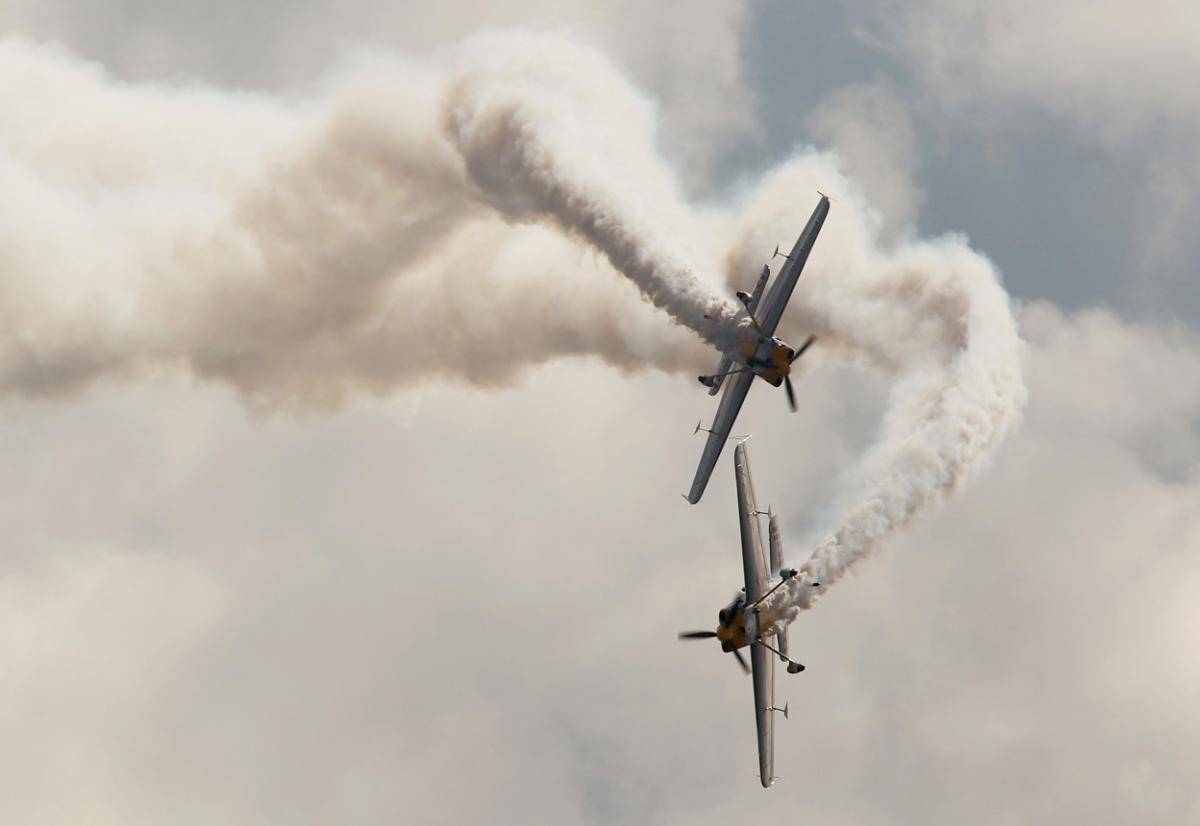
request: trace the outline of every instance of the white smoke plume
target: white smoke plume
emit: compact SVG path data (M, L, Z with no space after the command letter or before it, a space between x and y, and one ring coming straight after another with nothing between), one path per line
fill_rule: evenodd
M821 156L807 156L772 172L738 213L738 235L729 257L734 269L743 273L772 237L783 237L803 220L804 211L790 204L792 193L809 191L820 184L842 194L823 232L788 319L792 329L814 331L822 336L822 352L864 360L893 376L888 408L878 441L846 479L839 522L803 565L799 576L777 591L763 607L781 611L785 624L878 547L886 537L950 495L982 465L1016 423L1027 396L1021 373L1022 346L1010 303L990 262L959 237L905 242L887 252L876 246L878 219Z
M1024 399L1016 325L994 269L960 238L879 248L878 221L829 157L810 151L766 176L736 206L698 211L683 202L668 166L655 152L653 107L603 57L560 36L507 33L474 37L444 63L418 64L378 57L350 68L309 101L117 82L96 67L24 40L0 39L0 43L0 394L52 395L73 392L99 378L178 368L233 384L251 405L328 405L357 393L383 393L441 376L489 386L507 381L528 366L566 355L594 355L624 369L693 370L713 357L687 329L713 344L727 343L739 314L715 282L719 266L743 284L776 242L796 236L822 188L837 199L781 332L793 340L815 330L825 356L870 362L896 377L879 440L851 481L842 521L804 567L805 577L774 598L790 619L814 598L801 582L833 583L895 530L957 488L995 448L1016 418Z
M457 72L391 58L368 59L339 75L309 100L117 82L96 67L44 46L9 37L0 46L0 346L0 394L59 395L79 390L95 379L182 367L201 377L230 382L253 405L325 406L357 393L383 393L431 379L448 378L484 385L503 385L526 367L560 356L593 354L620 368L694 369L705 348L683 329L667 326L600 258L546 225L512 225L478 192L459 153L441 131L448 82ZM593 68L616 89L615 105L645 106L635 91L594 57ZM521 38L496 37L488 47L518 56ZM666 287L646 284L668 302ZM636 257L642 247L613 247Z
M513 47L512 36L499 43L494 37L479 37L464 70L456 72L446 96L444 117L447 133L464 158L468 171L496 209L515 219L548 221L592 244L654 304L716 346L728 346L740 310L698 279L682 250L700 245L670 172L654 153L653 111L599 56L560 41L532 38Z

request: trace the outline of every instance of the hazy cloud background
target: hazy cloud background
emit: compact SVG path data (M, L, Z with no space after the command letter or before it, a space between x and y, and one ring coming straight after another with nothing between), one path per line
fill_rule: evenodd
M262 130L292 142L291 118L365 50L412 59L436 56L482 26L563 27L606 52L660 105L661 145L695 199L720 199L805 143L833 151L877 208L886 238L964 231L997 265L1022 308L1029 401L1024 425L979 480L834 590L793 626L793 649L811 670L778 686L793 715L777 735L779 786L764 794L755 781L749 683L714 649L674 642L676 629L706 626L739 580L729 468L721 465L700 507L679 501L700 449L688 426L713 406L693 381L568 357L521 373L514 388L486 391L440 382L301 413L248 414L256 376L218 385L160 368L130 371L59 399L7 397L0 407L0 517L6 530L0 588L0 768L6 780L0 813L10 823L643 822L725 823L750 811L770 822L811 818L825 823L1090 821L1095 823L1200 823L1197 761L1200 613L1200 343L1196 329L1196 91L1188 81L1196 16L1184 3L1146 11L1115 4L1060 4L1052 15L1020 4L858 3L843 9L770 4L561 5L551 14L524 3L381 7L368 3L240 6L221 2L200 7L131 3L5 3L0 24L27 44L58 43L127 82L221 87L297 109ZM776 394L754 393L743 412L760 498L782 512L793 560L827 528L839 476L873 439L886 396L883 376L817 360L801 381L802 411L791 417ZM86 201L64 235L23 241L35 253L106 270ZM678 334L581 256L588 287L637 320L629 340L659 344ZM46 95L46 112L95 124L68 96ZM236 149L238 124L224 97L212 117ZM322 194L322 182L304 180L267 198ZM473 245L464 245L457 287L469 295ZM6 297L54 285L14 283L0 257ZM173 212L145 219L188 221L190 206L165 193ZM61 296L65 308L106 295L100 280L91 294ZM304 380L312 352L284 373Z

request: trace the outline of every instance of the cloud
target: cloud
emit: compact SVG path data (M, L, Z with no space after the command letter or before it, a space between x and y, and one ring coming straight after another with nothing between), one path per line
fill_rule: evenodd
M807 131L819 145L827 147L840 158L849 177L863 186L866 201L877 206L884 236L889 238L915 225L924 195L912 178L919 166L915 134L904 102L892 90L880 84L859 83L841 87L807 115Z
M956 4L934 0L913 5L892 16L894 41L936 92L955 103L969 106L994 105L996 97L1005 102L1030 104L1073 118L1104 141L1126 142L1170 120L1184 120L1195 126L1200 115L1200 94L1185 79L1198 65L1192 44L1200 28L1200 16L1192 3L1162 2L1150 13L1118 3L1064 2L1048 8L1023 0L1005 0L971 12Z
M299 92L325 81L330 68L369 51L429 56L478 31L515 28L565 32L599 47L659 99L673 160L691 186L705 188L712 165L740 142L756 139L756 96L746 83L741 58L741 35L750 11L745 6L710 0L670 0L650 7L632 2L598 4L584 0L546 4L515 0L483 6L464 2L386 6L364 0L337 3L312 0L299 4L264 3L251 8L226 0L213 0L201 15L189 4L162 3L150 8L136 2L101 3L85 1L33 3L9 2L5 11L13 29L41 39L65 42L75 51L109 66L122 79L137 81L177 78L245 89ZM688 20L686 36L678 25L682 17Z
M699 243L701 225L677 194L674 178L655 152L650 105L600 54L563 37L507 32L467 40L449 69L360 68L331 98L318 104L310 135L249 182L227 189L228 205L212 226L161 228L157 234L97 238L132 261L151 255L125 294L101 287L104 310L72 307L82 324L38 310L59 296L18 299L8 313L24 322L0 353L7 366L0 385L24 395L66 393L98 377L182 364L197 375L229 381L251 402L335 403L348 395L385 392L440 374L482 385L499 385L521 370L572 352L594 355L626 367L673 366L652 358L664 348L635 349L593 292L579 324L570 325L536 280L509 306L483 285L458 286L446 273L473 221L535 222L584 240L656 307L707 342L727 350L758 341L744 312L703 277L715 245ZM835 260L806 279L808 324L835 344L832 354L865 360L892 373L894 385L879 440L849 478L840 516L796 578L776 596L789 619L812 603L814 581L825 591L895 532L959 489L1002 442L1024 403L1016 328L1006 295L989 263L958 239L907 243L889 254L879 249L877 215L855 198L830 159L811 152L769 173L736 210L727 257L735 273L769 246L763 239L801 225L793 192L834 191L848 214L822 238L822 258ZM105 104L130 104L128 92L96 84L95 74L18 43L9 60L82 87L85 100L102 118ZM29 113L17 123L12 165L20 175L51 190L57 168L28 147L41 121ZM37 281L39 237L56 224L53 212L40 217L13 283ZM152 205L160 178L119 157L125 175L101 194L121 194L131 172L151 188L135 193ZM208 109L159 99L166 90L138 89L152 111L164 105L201 119ZM78 279L94 262L85 257L69 265ZM441 278L421 281L420 274L441 269ZM56 193L66 202L83 186Z
M1181 442L1174 481L1158 475L1139 422L1198 420L1200 405L1175 385L1198 367L1195 342L1094 312L1070 316L1037 304L1024 315L1031 400L1024 427L975 487L917 525L792 626L792 650L810 669L778 686L793 711L778 735L780 785L765 795L755 784L750 685L715 648L674 642L674 631L709 622L740 580L732 475L724 464L700 507L670 502L689 477L696 445L681 424L709 405L708 397L658 373L630 378L600 365L549 364L519 388L484 394L467 388L430 389L402 426L403 399L371 401L315 421L247 421L231 393L170 378L99 387L77 403L5 402L0 487L6 505L6 730L0 763L25 768L6 805L11 817L34 825L89 815L99 822L177 822L202 817L237 823L420 820L637 819L720 824L752 804L767 817L819 816L830 822L886 822L899 816L948 824L975 810L989 823L1038 814L1119 823L1185 820L1193 813L1194 728L1186 712L1200 676L1192 664L1199 452ZM827 475L869 441L885 397L879 376L845 368L813 371L801 382L802 412L791 416L768 394L750 395L751 454L759 496L782 514L789 562L803 554L802 538L836 494ZM1106 411L1142 354L1137 409Z
M1022 0L1001 0L979 9L935 0L913 4L879 3L875 9L874 41L896 56L916 81L915 98L930 103L929 117L966 140L984 145L988 154L1005 156L1022 136L1068 131L1070 144L1101 155L1090 176L1073 184L1090 190L1096 180L1118 178L1130 182L1124 191L1103 191L1099 197L1119 203L1119 226L1129 233L1128 261L1117 261L1125 294L1116 296L1125 304L1160 316L1194 304L1196 297L1190 273L1196 250L1189 228L1200 218L1200 170L1194 149L1200 136L1200 93L1189 79L1200 70L1200 60L1193 46L1200 31L1200 14L1190 2L1162 2L1151 11L1119 3L1060 2L1049 8ZM1002 158L1017 187L1045 162L1036 156ZM1107 211L1081 202L1074 207L1100 228L1111 225ZM1047 226L1074 218L1046 214ZM1042 145L1039 155L1056 148ZM1058 169L1044 169L1045 174L1058 175Z
M607 353L632 370L650 362L673 369L688 361L690 342L680 336L649 334L661 324L607 269L564 240L537 228L514 230L475 201L457 155L437 131L437 80L419 66L387 61L361 68L328 98L302 105L231 93L116 84L95 68L23 41L9 39L2 53L10 83L3 160L8 266L0 298L10 321L0 345L0 373L7 391L53 394L72 391L103 375L127 375L180 363L199 375L231 381L251 401L327 405L355 392L375 392L445 374L487 384L511 380L523 367L555 355ZM79 105L49 112L35 103L49 86Z
M0 763L16 781L5 812L18 823L325 822L600 820L724 823L751 810L769 820L807 816L829 823L1042 819L1129 823L1195 819L1195 727L1187 712L1200 676L1193 665L1197 468L1197 342L1190 332L1035 304L1022 315L1031 398L1027 424L971 490L909 529L793 626L792 649L810 670L779 687L793 714L778 736L781 785L765 796L754 782L750 687L717 651L674 643L674 631L708 621L739 582L730 473L720 467L703 505L673 512L699 447L679 425L712 408L692 381L634 369L646 360L683 370L697 352L596 257L540 226L513 227L490 216L425 130L360 128L417 67L382 61L314 96L293 98L120 84L70 58L39 53L20 70L62 74L54 91L101 90L86 117L38 105L6 121L4 193L22 195L3 248L40 277L4 279L5 326L20 378L75 390L114 360L139 381L98 381L84 393L49 402L38 382L0 401L0 493L6 529L2 650L7 700ZM888 401L887 373L866 369L826 315L846 277L877 266L892 279L930 252L928 243L887 252L852 242L869 222L848 194L828 226L785 334L828 325L800 384L801 412L788 416L772 393L752 393L744 413L760 498L783 514L789 562L839 513L840 476L869 445ZM811 205L795 195L835 172L826 159L803 156L741 198L753 222L711 220L712 259L740 286ZM911 291L911 307L893 289L855 316L877 362L961 343L961 325L911 322L938 292ZM292 263L301 248L361 276L394 254L392 232L414 251L413 286L389 305L369 276L355 282L370 298L346 295ZM416 306L440 324L469 318L479 339L448 351L403 339L429 362L395 360L397 341L378 333ZM383 395L299 421L281 416L248 422L240 401L301 407L343 400L348 386ZM242 283L225 265L259 257L292 279L284 314L270 279ZM448 186L471 219L446 231L441 212L415 210L426 187ZM131 336L128 320L162 306L184 309L178 328L155 321ZM991 272L961 239L942 239L952 267ZM423 165L388 175L397 147L429 148ZM156 125L97 147L94 137L131 124L130 111ZM223 382L194 383L178 367L194 342L207 343L192 371ZM590 352L618 343L606 363L536 355ZM383 111L392 127L419 125L395 99ZM490 392L442 381L441 359ZM33 322L65 334L53 347L37 343ZM35 231L38 213L66 217L54 233ZM489 262L485 274L462 267L465 249ZM543 299L564 317L564 327L544 326ZM361 234L365 203L387 208ZM512 318L539 332L514 344ZM442 282L463 305L434 302ZM139 241L135 247L101 243L109 234ZM442 242L456 254L432 267ZM169 244L139 246L165 229Z

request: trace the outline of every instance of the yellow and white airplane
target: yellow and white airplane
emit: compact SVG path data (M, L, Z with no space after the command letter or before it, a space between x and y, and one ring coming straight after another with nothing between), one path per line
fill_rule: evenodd
M740 442L735 449L735 469L745 587L732 603L719 611L717 630L680 632L680 639L718 639L723 652L733 653L742 668L753 674L753 680L760 778L764 788L769 787L776 779L773 773L773 712L782 712L787 719L787 705L780 709L774 705L774 654L787 664L788 674L805 670L803 665L788 658L786 626L780 622L776 612L768 610L763 601L785 583L798 575L795 570L783 567L782 546L777 518L769 511L769 567L763 553L758 511L753 490L745 444ZM747 665L738 650L750 647L751 667ZM766 639L772 636L776 639L773 647ZM810 587L819 587L819 583L812 582Z
M783 383L791 409L796 410L795 396L790 377L791 366L816 340L811 334L798 349L773 336L829 210L829 198L822 193L820 200L766 297L762 299L769 275L769 267L764 267L753 294L737 293L747 312L749 323L746 334L739 336L733 348L724 353L716 374L699 377L699 381L710 389L710 395L715 395L727 377L732 377L727 383L711 427L707 429L709 435L690 491L686 498L695 505L700 499L755 376L777 387Z

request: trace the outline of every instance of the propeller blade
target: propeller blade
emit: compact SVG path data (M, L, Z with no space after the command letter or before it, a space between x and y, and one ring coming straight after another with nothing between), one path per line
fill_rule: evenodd
M728 608L722 610L719 614L719 620L721 627L731 627L737 616L737 612L740 607L740 600L735 599L734 603Z
M793 363L802 356L807 349L816 341L816 335L810 335L797 351L792 356L789 363Z
M784 377L784 384L788 402L792 412L797 412L797 405L792 382L789 375Z
M702 639L713 638L717 636L716 632L712 631L693 631L689 632L680 632L678 636L680 640L687 639Z
M741 654L737 649L733 649L731 652L735 657L743 670L746 674L750 674L751 670L750 668Z

